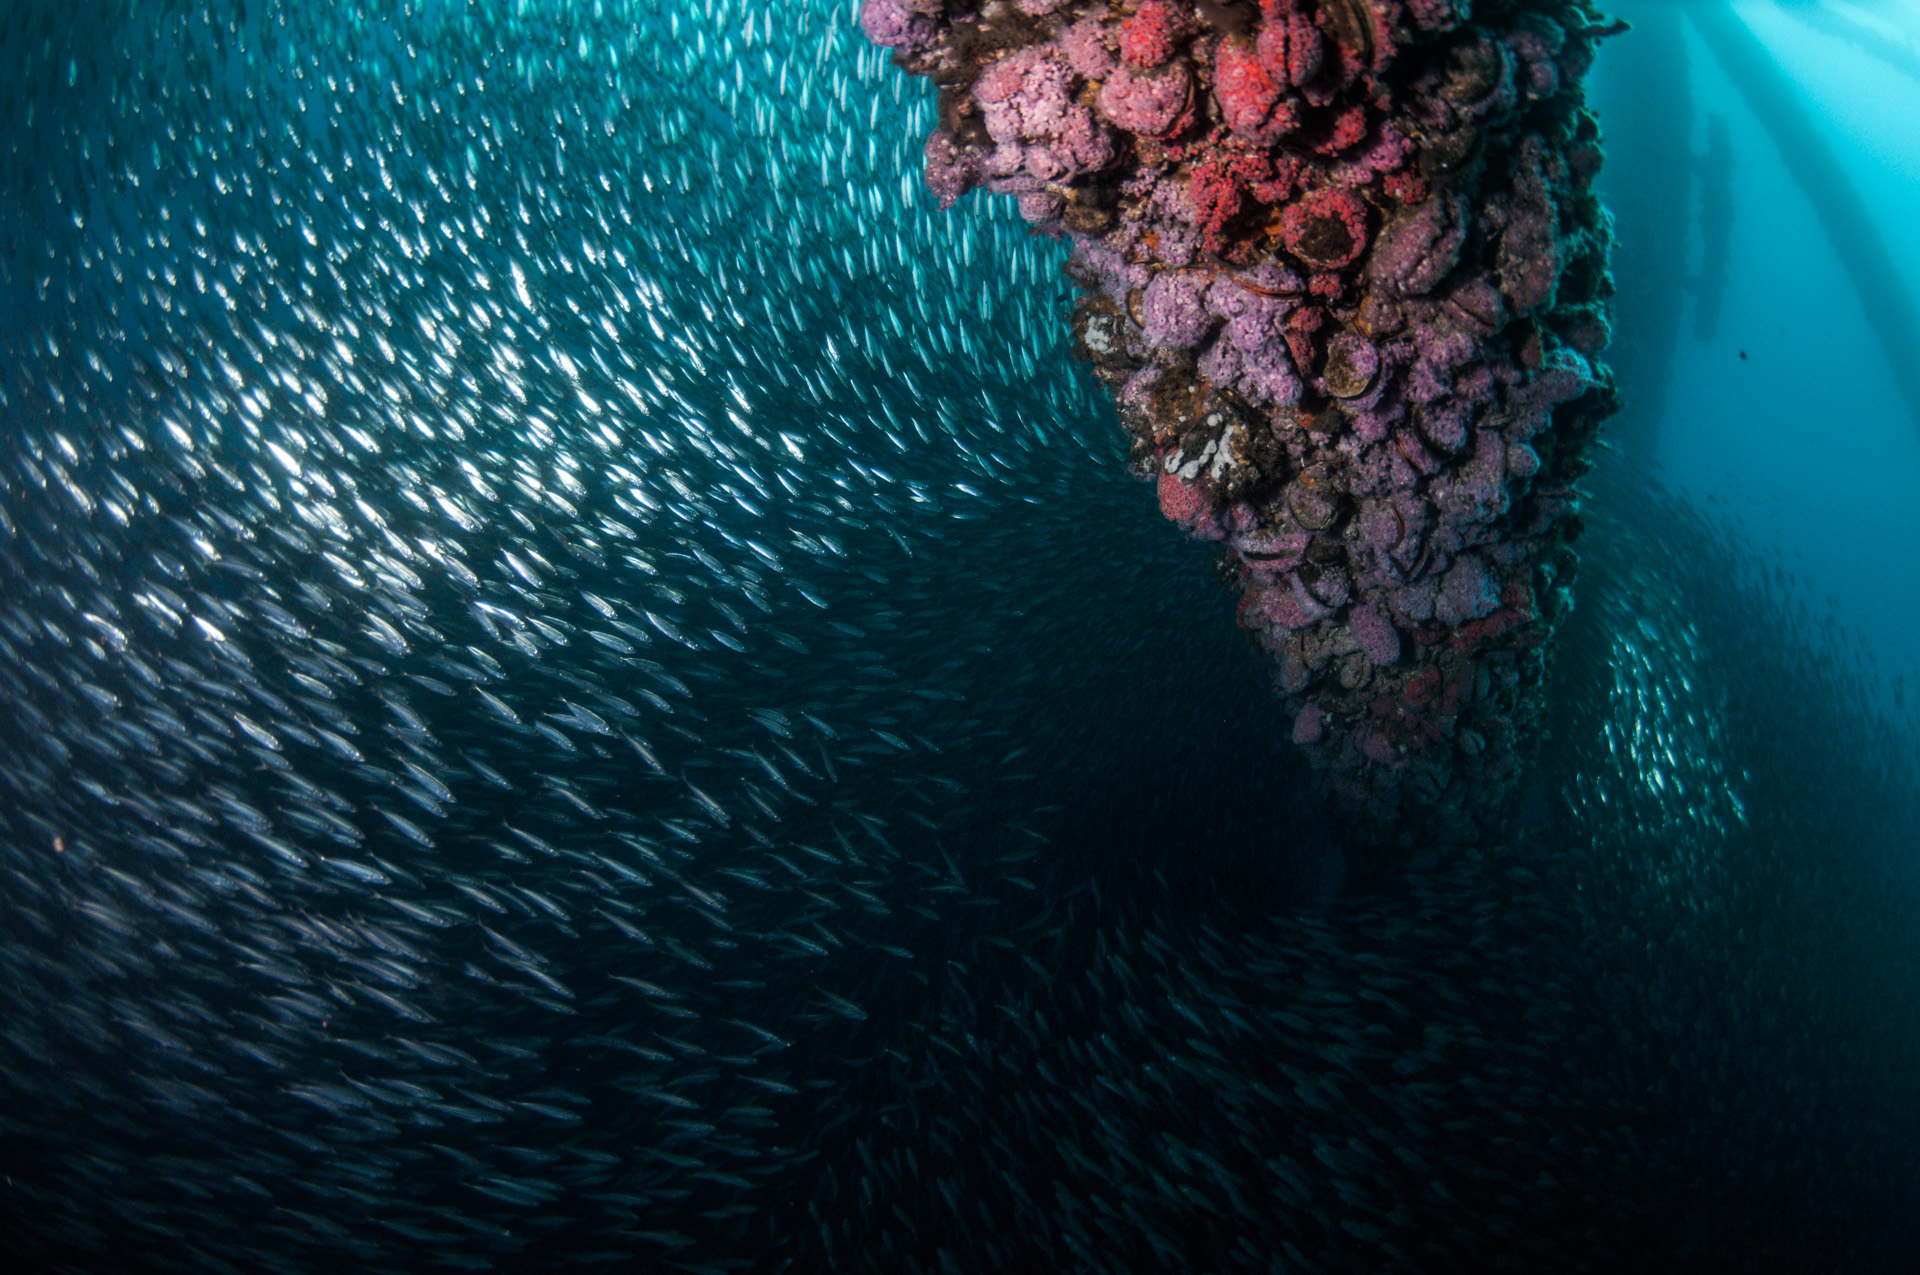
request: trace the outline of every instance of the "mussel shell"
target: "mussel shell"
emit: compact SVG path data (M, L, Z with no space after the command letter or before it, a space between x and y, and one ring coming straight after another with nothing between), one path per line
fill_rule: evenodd
M1331 35L1341 44L1358 55L1360 62L1364 64L1371 61L1373 52L1373 23L1371 11L1363 0L1322 0L1320 8L1325 25Z
M1354 333L1342 331L1329 340L1322 375L1328 393L1341 400L1362 397L1372 386L1379 370L1379 354L1371 343Z
M1302 585L1314 600L1327 607L1336 609L1345 605L1351 600L1352 592L1351 580L1344 568L1337 566L1323 566L1308 562L1297 571Z
M1323 481L1316 482L1298 481L1288 487L1286 498L1287 508L1296 523L1304 529L1317 532L1329 529L1339 521L1344 511L1344 496L1331 488Z

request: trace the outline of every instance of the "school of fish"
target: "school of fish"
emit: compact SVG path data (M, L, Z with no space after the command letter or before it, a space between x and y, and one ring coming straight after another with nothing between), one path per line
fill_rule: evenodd
M0 173L0 1219L10 1269L59 1272L1355 1270L1615 1269L1653 1254L1716 1260L1852 1245L1853 1270L1892 1269L1913 1238L1910 996L1912 873L1895 851L1915 826L1910 744L1864 713L1846 651L1807 658L1750 641L1768 585L1657 492L1596 474L1599 542L1566 635L1555 730L1511 837L1414 865L1391 891L1354 894L1259 665L1224 622L1234 604L1126 474L1104 391L1070 360L1061 248L987 204L938 213L917 192L935 102L864 43L853 4L564 0L492 6L130 3L109 23L75 5L17 4L0 16L7 130Z

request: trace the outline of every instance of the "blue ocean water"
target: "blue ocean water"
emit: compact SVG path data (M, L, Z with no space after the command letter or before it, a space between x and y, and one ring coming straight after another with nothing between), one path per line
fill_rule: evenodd
M1777 139L1681 5L1628 3L1621 14L1640 22L1646 42L1673 42L1685 65L1651 94L1641 53L1616 42L1596 66L1592 93L1603 118L1657 113L1673 144L1698 160L1692 173L1656 161L1662 200L1685 255L1672 262L1673 303L1686 309L1666 386L1643 388L1639 399L1661 398L1650 462L1662 482L1737 530L1742 541L1795 577L1794 599L1860 644L1886 686L1913 686L1920 659L1920 544L1907 515L1920 504L1920 413L1894 382L1893 367L1920 359L1910 341L1895 354L1884 346L1817 210L1783 158ZM1793 94L1787 103L1842 170L1863 205L1909 308L1920 266L1909 214L1920 198L1920 153L1904 123L1920 105L1920 68L1912 53L1920 18L1909 4L1756 3L1727 6ZM1698 219L1709 133L1717 120L1729 139L1731 224L1719 254L1704 244ZM1679 279L1697 280L1709 255L1721 256L1726 277L1713 302L1719 317L1704 332L1696 321L1702 297L1696 288L1679 295ZM1635 167L1616 160L1603 178L1610 197L1634 199ZM1654 228L1633 225L1632 251L1647 252Z
M1910 507L1919 440L1816 218L1710 54L1676 23L1688 72L1688 153L1719 115L1734 157L1725 292L1716 336L1701 342L1669 275L1626 273L1622 366L1659 368L1628 306L1673 313L1664 371L1595 479L1550 735L1511 837L1420 866L1402 890L1344 891L1339 853L1233 623L1231 595L1121 469L1122 441L1098 389L1067 357L1062 245L1031 238L1009 206L980 198L938 213L916 169L931 99L861 43L848 3L14 4L3 17L6 378L0 388L0 1212L7 1251L29 1269L1897 1269L1911 1250L1914 886ZM1830 128L1896 252L1899 140ZM1821 104L1823 80L1764 5L1738 15ZM1672 160L1615 142L1610 182ZM1689 166L1673 240L1706 220Z

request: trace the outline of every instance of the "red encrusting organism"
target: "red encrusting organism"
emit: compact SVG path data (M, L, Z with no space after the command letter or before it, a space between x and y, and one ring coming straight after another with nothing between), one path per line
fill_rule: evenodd
M1158 482L1158 496L1161 510L1166 519L1190 528L1211 514L1211 507L1205 495L1193 486L1182 481L1171 473L1161 473Z
M1344 269L1359 259L1367 244L1367 208L1354 194L1343 190L1320 188L1287 205L1282 214L1283 241L1290 253L1317 269L1325 271Z
M1145 0L1136 11L1121 24L1119 39L1119 52L1126 61L1143 68L1157 67L1168 61L1188 31L1188 27L1177 6L1168 0Z

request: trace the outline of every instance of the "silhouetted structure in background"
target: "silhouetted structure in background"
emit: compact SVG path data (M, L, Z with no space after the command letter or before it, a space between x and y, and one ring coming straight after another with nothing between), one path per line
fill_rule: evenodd
M1920 52L1911 46L1898 44L1872 28L1813 0L1775 0L1781 9L1810 28L1848 43L1910 78L1920 81Z
M1728 274L1733 219L1732 174L1734 162L1727 123L1723 115L1707 115L1706 152L1696 160L1699 183L1699 222L1702 244L1702 265L1690 283L1695 295L1694 334L1700 342L1712 341L1716 331Z
M1792 182L1803 192L1861 299L1866 319L1882 342L1899 394L1920 428L1920 313L1855 183L1823 137L1797 86L1723 0L1681 4L1650 0L1629 0L1609 6L1634 28L1608 50L1614 75L1631 89L1607 105L1606 138L1615 173L1632 177L1603 182L1615 221L1615 341L1609 352L1625 407L1608 434L1632 465L1647 464L1655 453L1689 279L1687 265L1693 182L1698 175L1703 262L1690 282L1698 301L1694 334L1705 341L1716 331L1730 248L1732 152L1725 123L1710 116L1705 157L1692 155L1693 107L1682 12L1780 151ZM1846 41L1907 74L1920 78L1920 56L1861 24L1808 3L1781 6L1813 28Z
M1691 140L1693 108L1687 52L1677 7L1657 0L1630 0L1610 8L1631 24L1632 30L1605 48L1610 81L1633 87L1606 100L1602 112L1605 141L1612 162L1598 180L1614 222L1613 266L1615 281L1613 341L1607 352L1623 399L1623 408L1604 431L1628 464L1637 468L1652 462L1684 309L1692 169Z
M1686 14L1779 149L1791 177L1806 195L1860 297L1868 320L1884 345L1896 386L1916 423L1920 426L1920 316L1865 203L1842 164L1821 137L1815 120L1802 106L1793 82L1775 63L1753 32L1721 3L1688 6Z

